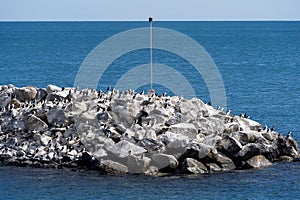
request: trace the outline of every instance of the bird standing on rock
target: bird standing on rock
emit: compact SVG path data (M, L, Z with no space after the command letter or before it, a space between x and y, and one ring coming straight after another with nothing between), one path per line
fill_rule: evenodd
M290 138L291 136L291 131L289 131L286 137L286 139Z

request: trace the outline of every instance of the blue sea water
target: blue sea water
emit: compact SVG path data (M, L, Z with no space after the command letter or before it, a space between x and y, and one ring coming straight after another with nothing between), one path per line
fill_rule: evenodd
M276 130L285 135L290 129L294 138L300 143L300 127L299 123L300 97L300 22L155 22L154 26L172 29L187 35L195 40L205 48L216 64L222 76L226 90L227 108L233 110L233 114L239 114L245 111L253 119L264 125L275 126ZM94 172L87 173L67 172L62 170L34 169L11 167L0 167L0 198L9 199L23 198L28 199L72 198L77 199L120 198L143 199L147 198L176 199L200 198L211 199L300 199L299 185L300 163L284 163L274 165L265 169L208 176L192 177L171 177L155 178L140 176L129 176L113 177L101 176ZM73 86L78 69L86 56L96 45L115 34L129 29L149 26L147 22L0 22L0 85L11 83L18 86L34 85L40 87L46 87L49 83L66 87ZM128 69L149 60L148 50L139 50L120 57L105 75L103 81L98 84L98 89L104 89L109 85L113 85L115 80L114 74L123 73L120 63ZM153 59L155 63L164 63L175 68L187 65L184 60L168 52L153 50ZM190 81L197 90L197 96L206 102L210 101L209 94L203 80ZM167 88L157 85L156 90L161 91ZM188 73L188 69L180 68L183 75Z

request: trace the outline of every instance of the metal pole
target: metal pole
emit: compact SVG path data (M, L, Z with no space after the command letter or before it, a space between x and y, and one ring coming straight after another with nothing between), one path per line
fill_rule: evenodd
M150 89L152 92L152 17L149 17L150 29Z

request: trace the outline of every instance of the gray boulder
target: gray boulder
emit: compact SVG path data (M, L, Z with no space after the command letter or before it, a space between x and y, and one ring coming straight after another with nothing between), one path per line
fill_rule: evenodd
M160 153L161 154L153 154L151 157L154 164L159 170L160 168L160 170L165 168L176 169L177 165L178 167L178 162L176 158L174 156Z
M127 173L128 171L128 170L127 166L123 165L123 164L110 160L103 160L105 161L101 161L100 165L100 169L104 172L109 175L122 175Z
M225 155L221 153L220 154L219 152L216 160L219 165L222 166L222 170L225 171L230 171L235 169L236 167L233 161Z
M50 125L53 126L59 126L66 125L67 123L67 117L65 111L56 107L53 108L46 113L47 120Z
M129 155L127 161L127 165L129 173L133 174L137 173L138 174L142 173L146 173L148 167L151 160L151 159L147 157L142 157L133 155Z
M0 108L3 108L7 106L11 101L11 96L9 94L5 93L0 93Z
M204 159L202 158L208 157L214 159L216 158L218 154L217 150L213 147L202 143L192 142L191 142L188 147L189 150L192 150L196 152L199 159Z
M203 141L204 144L217 148L220 148L220 143L222 139L222 137L217 135L211 134L213 135L206 136Z

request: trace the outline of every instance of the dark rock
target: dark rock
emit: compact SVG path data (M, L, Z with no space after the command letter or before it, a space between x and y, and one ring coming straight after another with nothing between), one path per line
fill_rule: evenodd
M26 121L25 126L26 130L31 131L45 131L48 127L48 125L43 121L39 118L34 115L30 115Z
M188 147L189 150L192 150L197 153L197 158L200 159L208 158L214 160L215 160L218 154L217 150L213 147L202 143L192 142L191 142ZM192 151L191 154L193 154Z
M261 154L262 152L263 146L262 144L250 143L244 146L243 147L237 154L238 157L242 160L247 160L253 157Z
M226 153L233 154L239 151L243 148L240 142L233 137L229 136L230 135L225 135L225 136L221 141L220 143L223 149Z
M36 88L28 86L29 87L17 88L16 87L14 94L15 94L17 99L24 102L25 101L30 101L34 100L37 94L37 92Z
M281 156L279 159L280 161L285 162L290 162L294 161L294 158L289 156Z
M229 158L223 154L222 153L218 153L218 155L216 161L222 168L223 171L230 171L235 169L236 167L233 161Z
M47 91L45 89L41 88L37 90L37 94L35 98L36 102L40 102L41 100L45 100L47 96Z

